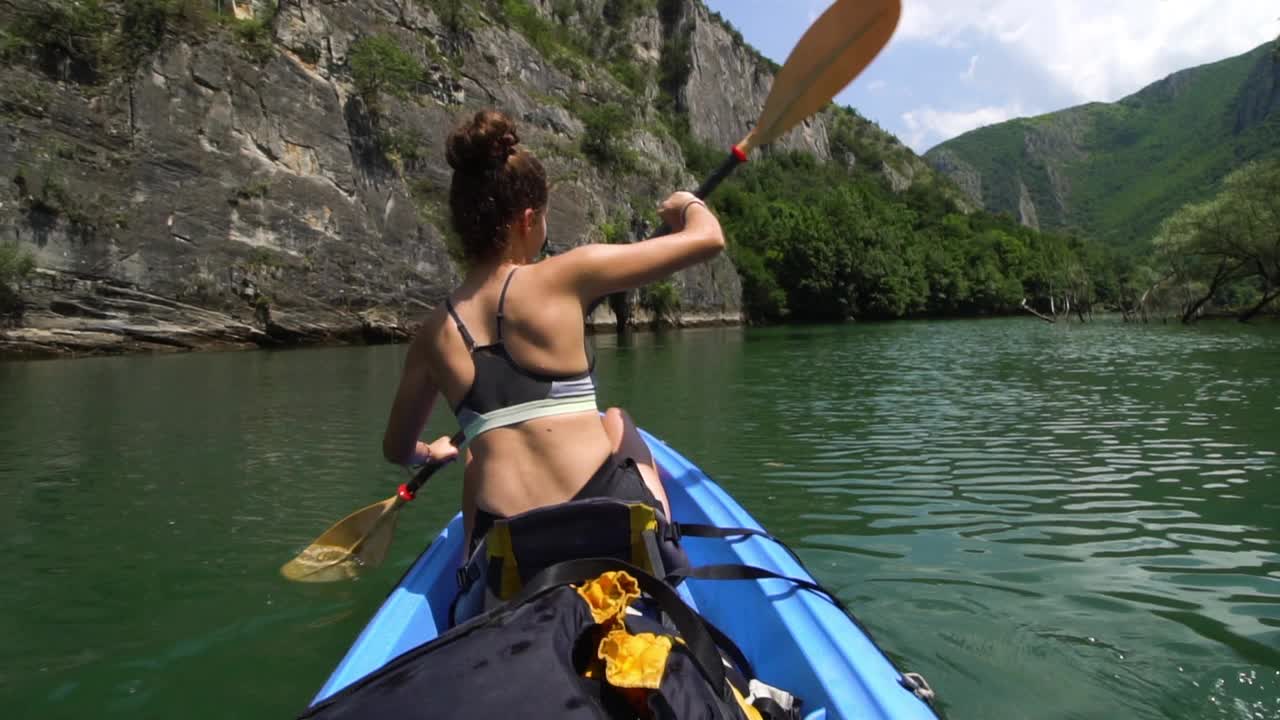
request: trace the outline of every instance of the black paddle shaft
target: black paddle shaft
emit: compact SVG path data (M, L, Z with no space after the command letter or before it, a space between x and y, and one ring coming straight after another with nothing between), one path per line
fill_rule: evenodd
M695 196L701 199L705 199L741 164L747 162L747 155L735 146L723 162L694 192ZM603 296L590 303L583 316L590 316L600 304L606 300L608 296ZM672 230L666 223L662 223L656 232L650 239L669 234Z
M694 191L694 195L701 199L705 199L741 164L747 161L746 155L735 146L719 167ZM671 233L671 228L663 223L652 237L658 237Z

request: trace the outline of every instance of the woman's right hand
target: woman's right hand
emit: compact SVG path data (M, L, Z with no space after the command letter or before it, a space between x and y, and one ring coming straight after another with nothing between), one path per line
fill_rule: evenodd
M687 219L687 214L691 204L703 204L693 193L685 191L678 191L673 193L660 204L658 211L661 220L674 232L679 232L684 229Z

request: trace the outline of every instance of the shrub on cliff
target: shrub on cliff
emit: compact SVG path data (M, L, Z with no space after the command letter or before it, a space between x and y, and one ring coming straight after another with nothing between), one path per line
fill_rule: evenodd
M681 304L679 291L669 279L641 288L639 296L639 304L652 314L652 320L655 325L666 323L674 325L678 323Z
M631 121L626 109L615 103L607 103L582 111L580 115L584 123L584 133L581 140L582 152L603 168L611 168L625 171L635 164L635 154L627 145L627 137L631 129Z
M406 98L421 81L424 75L424 70L418 61L399 46L393 38L383 35L373 35L362 39L353 44L350 54L351 73L357 90L368 107L375 112L379 110L378 96L384 92L400 98Z
M58 79L93 82L97 75L106 45L107 36L114 24L111 16L98 0L75 0L68 2L40 2L18 12L8 21L4 41L0 46L5 60L10 62L27 60Z
M32 272L35 266L34 259L30 253L19 247L17 243L0 243L0 313L8 312L20 305L20 299L17 288L18 283Z
M98 0L46 0L31 3L15 12L0 25L0 61L30 64L55 79L93 85L119 72L131 72L158 51L168 37L204 38L214 27L226 27L238 39L251 59L261 63L271 56L273 45L271 26L275 16L274 9L254 18L240 19L230 13L230 5L212 0L125 0L113 4Z
M168 34L184 33L197 37L208 31L216 20L215 8L204 0L127 0L124 4L120 24L120 34L114 41L111 51L113 62L127 69L135 67L158 50Z

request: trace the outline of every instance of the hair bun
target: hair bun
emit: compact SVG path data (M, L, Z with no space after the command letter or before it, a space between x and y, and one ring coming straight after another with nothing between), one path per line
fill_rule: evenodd
M447 142L446 157L450 166L457 172L469 172L486 171L503 165L516 150L519 140L514 121L501 112L489 110L478 112L468 121L459 126L450 136Z

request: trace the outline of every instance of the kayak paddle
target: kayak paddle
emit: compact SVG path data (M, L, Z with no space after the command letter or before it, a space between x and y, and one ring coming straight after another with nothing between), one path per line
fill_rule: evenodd
M901 0L837 0L814 22L800 39L775 77L761 114L756 124L740 142L733 147L727 159L694 193L704 199L740 164L746 161L751 150L772 142L818 111L865 69L889 41L897 25L901 11Z
M416 493L435 472L454 460L429 462L420 469L413 478L399 487L394 496L356 511L334 524L297 556L281 567L280 572L286 579L303 582L327 582L350 579L356 576L361 569L377 567L384 561L393 539L398 512L403 505L413 499ZM452 445L459 446L465 438L460 431L451 438Z
M763 109L755 125L740 142L733 146L727 158L693 193L704 199L741 164L746 162L751 151L774 141L820 110L869 65L891 38L901 15L901 0L836 0L806 31L775 76ZM664 224L656 235L664 235L671 230Z

